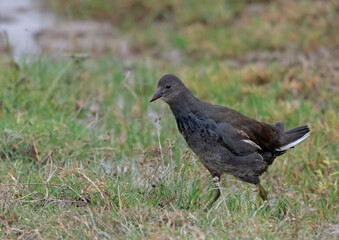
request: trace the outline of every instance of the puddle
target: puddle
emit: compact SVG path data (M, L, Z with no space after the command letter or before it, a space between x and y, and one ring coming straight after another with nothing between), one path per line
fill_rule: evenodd
M56 17L51 13L41 11L39 4L39 0L0 0L0 54L8 53L6 34L11 47L14 59L18 61L23 55L30 56L44 54L62 55L85 54L89 56L95 56L109 54L119 57L125 62L130 64L133 57L129 48L127 38L120 36L110 22L100 22L89 20L66 20Z
M40 54L40 49L35 40L35 35L39 33L43 29L52 26L53 19L50 14L40 11L36 0L0 0L0 38L1 36L0 45L0 51L8 51L6 41L6 33L11 46L14 59L17 60L24 55L35 55Z
M161 54L138 52L134 50L131 44L135 38L127 33L117 29L111 22L103 22L91 20L71 20L64 17L59 17L51 13L44 11L39 4L43 0L0 0L0 54L10 55L6 42L6 34L12 49L13 58L16 62L23 56L27 58L38 55L51 55L59 57L69 56L82 57L98 57L110 55L119 60L127 67L131 66L135 61L141 61L147 65L151 63L151 59L164 60L172 63L176 65L180 64L180 51L171 49L163 50Z

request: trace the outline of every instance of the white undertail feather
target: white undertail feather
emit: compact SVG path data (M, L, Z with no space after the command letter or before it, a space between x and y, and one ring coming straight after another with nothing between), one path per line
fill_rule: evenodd
M304 140L308 137L310 136L310 132L307 133L303 136L295 141L283 146L279 148L274 149L277 151L283 151L293 147Z

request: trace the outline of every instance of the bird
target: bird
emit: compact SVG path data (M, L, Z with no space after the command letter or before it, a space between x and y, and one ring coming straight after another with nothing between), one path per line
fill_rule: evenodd
M192 93L177 76L170 74L166 74L159 79L156 90L150 101L151 102L160 99L166 102L169 106L175 118L179 132L181 133L190 149L196 154L204 166L209 171L215 186L213 194L210 203L213 204L219 197L221 193L220 188L220 179L223 174L229 174L242 181L253 184L257 187L259 195L264 202L269 200L267 192L261 184L259 178L273 162L276 157L281 155L310 136L310 128L306 125L286 130L285 131L283 123L267 124L248 117L230 108L205 102L198 99Z

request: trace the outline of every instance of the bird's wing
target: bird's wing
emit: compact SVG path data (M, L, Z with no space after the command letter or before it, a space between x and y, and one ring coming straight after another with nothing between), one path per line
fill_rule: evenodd
M231 125L236 131L241 132L246 134L249 141L251 141L260 147L263 151L268 150L275 149L279 144L278 140L281 126L279 124L273 125L266 124L247 117L236 111L232 109L226 107L213 105L213 109L212 107L205 112L206 116L219 124L225 123ZM282 129L283 132L283 126Z
M217 122L213 119L199 113L189 114L189 119L193 120L188 122L195 122L198 126L202 127L203 131L207 133L205 134L217 142L224 146L232 153L239 156L244 156L261 150L260 146L250 139L247 133L241 130L237 129L231 124L224 122Z
M231 153L227 162L228 168L233 165L232 174L240 178L245 178L243 177L252 178L249 176L258 176L264 172L267 168L267 164L259 152L261 152L261 147L250 139L247 133L234 127L231 124L223 122L217 123L212 119L208 118L204 121L207 122L207 128L211 133L215 134L218 143L228 149ZM251 181L254 183L256 181Z
M252 141L244 131L237 129L230 124L225 122L221 122L217 123L214 119L208 118L204 115L200 113L190 113L185 121L186 123L179 127L188 131L199 131L202 140L225 147L229 152L229 154L225 161L220 166L221 168L225 168L225 171L230 171L234 175L240 178L247 176L258 176L267 169L267 165L260 153L261 149L256 143Z
M232 126L231 124L223 122L219 122L221 123L216 123L217 127L216 131L221 138L225 146L233 153L237 155L245 155L253 153L262 150L260 149L262 148L249 138L248 134L242 130L237 129Z
M247 179L246 181L256 184L258 183L257 177L252 176L259 176L266 170L268 165L261 154L262 150L260 146L250 138L250 137L245 131L235 127L231 123L220 122L216 123L217 127L217 132L221 137L223 145L229 149L232 153L230 157L233 162L233 165L236 166L233 172L235 176L241 179Z

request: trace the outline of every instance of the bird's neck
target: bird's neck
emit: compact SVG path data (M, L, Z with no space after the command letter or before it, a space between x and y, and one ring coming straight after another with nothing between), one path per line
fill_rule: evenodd
M175 100L167 102L169 105L175 117L178 118L183 117L191 113L200 110L198 109L200 100L194 97L194 96L187 88L186 91L179 96L180 97L175 98Z

